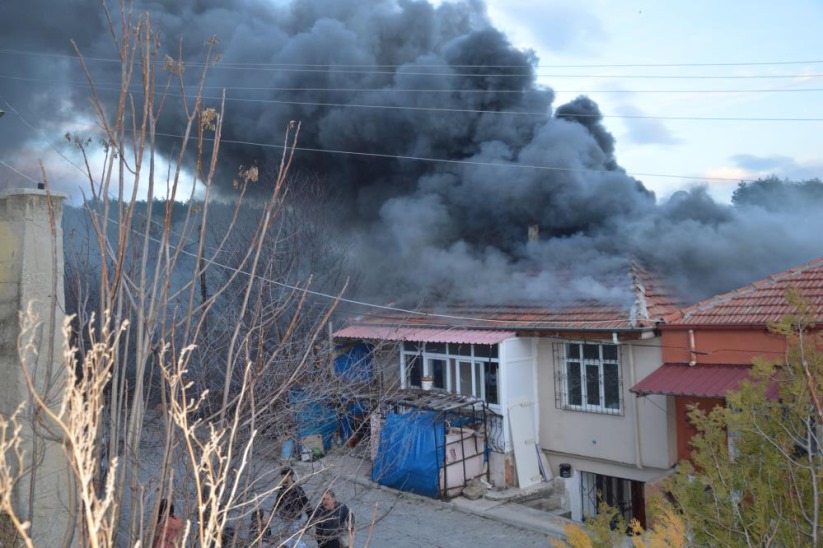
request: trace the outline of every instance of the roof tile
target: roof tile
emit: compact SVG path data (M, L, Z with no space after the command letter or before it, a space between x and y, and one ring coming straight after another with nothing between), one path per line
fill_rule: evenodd
M795 312L784 297L789 287L795 287L804 298L816 308L815 323L823 322L823 257L755 282L749 285L703 301L681 310L679 314L669 318L670 325L765 325L772 321L777 321L787 314Z

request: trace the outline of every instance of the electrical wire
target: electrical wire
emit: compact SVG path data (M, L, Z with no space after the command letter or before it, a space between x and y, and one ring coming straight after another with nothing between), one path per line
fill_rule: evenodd
M513 325L518 322L507 320L498 320L486 318L430 313L360 301L326 293L316 291L257 275L258 280L291 290L344 303L381 310L421 317L428 317L451 320L470 321L476 321L504 325ZM251 273L230 266L211 259L202 259L211 265L253 278ZM184 248L169 244L169 249L178 250L182 254L196 258L200 258L196 254L188 251ZM35 180L2 161L0 162L33 183L38 183ZM610 324L616 320L594 320L576 323L599 324ZM9 102L4 101L7 106L30 127L32 127ZM540 323L544 325L565 324L570 322L565 321L545 321ZM149 240L159 244L165 243L151 236L147 236ZM117 226L121 226L117 219L108 219ZM140 235L138 231L131 226L126 229ZM70 161L61 154L62 157L80 170L79 166Z
M436 314L364 302L312 290L262 277L256 276L261 280L278 286L316 296L331 299L349 304L412 315L453 320L486 322L503 325L517 325L521 323L515 320L499 320L467 316ZM542 325L589 324L613 324L615 320L547 320L534 322ZM284 149L286 145L278 145L259 143L253 143L221 139L222 143L253 144L258 146ZM213 260L206 259L210 264L251 277L250 273L223 264ZM4 104L30 128L37 131L11 104L4 100ZM26 175L0 159L1 164L36 184L36 180ZM50 144L63 159L85 174L85 171ZM178 138L183 136L157 132L156 135ZM295 147L295 150L303 150L325 152L330 151L317 149L310 149ZM195 254L180 248L180 253L197 258ZM507 165L502 164L479 162L469 162L474 164L487 165ZM546 166L521 166L517 167L531 167L537 169L550 169ZM442 160L454 163L466 163L466 161L448 160ZM163 243L149 235L150 240L156 243ZM571 168L551 168L566 171L574 170ZM393 158L406 158L419 159L411 157L389 156ZM374 153L362 153L363 155L374 156ZM116 220L110 219L113 223L118 224ZM204 138L209 142L214 139ZM136 233L132 227L127 228ZM608 170L596 170L606 172ZM382 157L387 155L376 155Z
M38 185L38 181L27 175L1 159L0 158L0 163L7 168L19 175L31 182Z
M75 163L61 152L46 136L41 129L35 127L31 124L7 101L1 97L0 98L7 107L12 112L30 129L40 134L41 138L62 158L86 176L86 171L80 166Z
M293 101L274 99L244 98L226 96L224 101L229 102L263 104L274 104L292 106L302 106L336 108L353 108L382 110L469 114L479 114L501 116L551 117L549 111L528 111L494 110L424 106L382 105L355 103L342 103L311 101ZM803 117L743 117L721 116L678 116L656 115L583 113L574 113L567 116L573 118L618 119L638 119L680 121L767 122L823 122L823 118ZM200 99L207 100L222 101L224 97L200 95ZM179 93L166 92L163 96L174 97L183 97ZM101 88L110 91L120 92L115 88Z
M458 93L465 94L485 93L506 94L523 94L527 92L521 89L475 88L381 88L348 87L344 88L324 87L298 87L214 85L204 85L202 89L213 89L239 91L261 91L306 92L351 92L374 93L411 93L444 94ZM823 88L808 88L708 89L641 90L635 89L558 89L550 86L545 88L537 87L529 91L551 91L555 93L578 94L608 93L621 94L643 94L647 93L666 94L703 94L734 93L738 94L753 93L762 94L808 92L822 92ZM44 79L10 75L0 75L0 79L27 81L39 83L53 83L53 81ZM118 82L102 82L96 81L94 86L98 89L113 89L120 90L122 85ZM66 81L60 83L84 88L89 86L88 81ZM200 87L198 83L186 84L186 87L196 88ZM135 88L129 92L141 92L143 89Z
M780 61L711 62L703 63L633 63L611 64L537 64L528 66L535 68L672 68L695 67L772 66L822 64L823 60L784 60ZM302 67L315 68L333 68L337 67L352 68L397 68L409 66L405 64L320 64L298 63L235 63L223 62L223 66L235 68L298 68ZM0 48L0 54L8 54L38 56L73 59L78 59L77 55L45 52L38 52L15 49ZM432 64L427 66L438 68L513 68L524 69L522 64L471 65L465 64ZM83 56L83 60L90 61L117 63L121 63L121 59L89 56ZM195 67L203 67L206 63L192 62L185 65ZM209 66L219 66L210 63Z
M512 111L469 109L437 107L421 107L397 105L376 105L353 103L335 103L304 101L289 101L270 99L252 99L225 97L226 102L236 102L286 105L340 108L357 108L383 110L418 111L445 113L508 115L517 116L537 116L550 117L549 112L527 111ZM584 113L574 113L567 116L572 118L639 119L673 120L686 121L736 121L803 122L822 122L823 118L779 117L727 117L715 116L709 117L687 116L631 115L613 115L597 113L592 114ZM222 97L206 96L201 96L201 99L222 101ZM169 96L179 96L170 92Z
M538 165L532 164L492 162L486 162L474 160L457 160L405 155L398 155L306 147L294 147L295 151L317 153L400 160L417 161L448 164L514 169L525 169L543 171L577 173L594 173L609 174L615 172L605 169ZM750 182L753 180L737 177L695 176L644 172L626 171L626 175L634 177L650 177L702 181L737 182ZM275 149L283 149L284 145L251 141L221 138L220 143ZM155 132L157 136L182 139L183 135L161 132ZM75 123L75 125L100 129L92 124ZM214 142L213 138L203 137L203 141ZM79 169L85 174L84 170L75 165ZM191 136L192 140L197 136Z
M283 288L307 294L353 305L422 317L431 317L443 319L466 321L473 320L496 324L513 324L517 322L506 320L499 320L430 313L360 301L317 291L278 281L258 275L254 276L250 273L204 257L203 260L211 265L240 274ZM191 257L199 258L196 254L188 251L183 247L179 247L168 243L169 248ZM12 105L5 101L4 102L28 127L35 129L20 114ZM3 165L8 167L35 184L37 181L28 176L2 161ZM614 323L614 320L587 321L584 323ZM151 236L147 236L148 240L160 244L165 243ZM136 234L142 234L132 227L124 227ZM110 218L108 220L116 225L121 226L118 220ZM81 170L78 166L61 154L62 158ZM543 323L550 326L549 321ZM568 323L556 321L553 323Z
M432 158L413 156L349 151L303 147L293 147L297 151L347 155L376 158L421 161L462 165L524 169L565 172L577 172L610 174L615 172L605 169L552 166L545 166L530 164L522 164L445 159ZM705 181L746 182L750 180L735 177L695 176L636 172L632 171L624 173L629 176L670 178ZM241 145L258 146L262 148L268 148L283 149L284 145L221 138L219 143L237 144ZM182 135L156 132L156 135L174 138L182 138ZM204 140L211 142L214 138L204 138Z
M302 287L277 281L260 275L253 275L246 271L209 259L203 258L204 262L216 267L236 273L283 288L339 302L368 308L405 314L412 316L462 321L491 323L497 325L522 325L523 321L513 320L502 320L473 316L441 314L384 305L344 298L340 296L312 290ZM618 320L529 320L529 324L536 324L545 326L590 324L614 324ZM666 348L683 350L687 349L687 345L662 345L631 342L632 346L650 348ZM179 247L173 244L167 244L169 249L194 258L198 258L197 254L188 251L183 247ZM724 348L702 353L700 355L710 355L722 353L748 351L745 349ZM1 164L11 169L31 182L37 184L36 180L19 171L0 159ZM372 314L363 314L373 318L397 320L399 318ZM759 353L782 355L783 351L772 351L764 350ZM149 240L160 245L165 242L151 236L147 236ZM457 326L443 326L442 330L447 331L461 328ZM119 221L113 218L108 219L117 226L122 226ZM126 228L138 235L143 235L131 226ZM149 222L159 225L157 221L149 220Z

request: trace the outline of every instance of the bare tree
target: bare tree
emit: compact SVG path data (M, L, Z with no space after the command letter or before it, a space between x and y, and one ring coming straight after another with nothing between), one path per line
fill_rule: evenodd
M124 0L116 13L103 4L120 67L121 87L116 103L103 102L80 50L76 50L88 80L92 107L102 134L103 166L95 167L92 139L69 136L85 159L87 181L85 211L90 241L70 246L69 295L75 314L65 326L67 342L61 384L65 393L57 409L31 384L32 397L65 436L73 483L79 495L76 534L84 546L109 546L151 542L160 498L188 501L186 535L220 546L227 521L250 512L271 496L277 482L256 483L247 474L262 418L273 408L283 410L291 388L328 365L325 324L335 305L334 297L318 304L309 300L310 276L301 279L291 267L278 272L278 249L290 227L283 221L285 184L300 126L294 122L284 129L283 156L264 181L257 166L240 167L231 213L220 221L220 237L212 238L209 229L215 207L212 197L224 116L224 103L210 105L200 97L208 70L219 59L217 39L207 41L196 93L190 95L184 59L161 56L160 41L147 17L136 16ZM13 418L3 421L3 464L14 460L21 448L15 444L15 423ZM1 503L21 541L29 543L26 522L7 499ZM173 146L156 128L173 112L181 136ZM156 451L146 451L145 427L153 418L161 422ZM266 198L247 205L250 185L266 185ZM11 488L18 477L15 467L0 467L4 488ZM193 382L198 371L220 381L207 386ZM210 392L217 392L216 407L203 411ZM171 166L165 174L159 167L165 161Z

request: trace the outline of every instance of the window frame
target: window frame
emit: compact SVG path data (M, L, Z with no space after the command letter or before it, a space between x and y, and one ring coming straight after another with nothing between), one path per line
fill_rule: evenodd
M613 415L623 415L625 406L623 389L620 345L602 341L582 340L555 342L556 407L568 410ZM590 355L594 346L597 351L597 357ZM611 351L606 349L614 348L614 356L610 356ZM596 391L591 390L596 386Z
M487 345L440 343L430 345L408 341L402 344L401 355L402 388L421 387L410 383L408 361L415 358L420 359L423 367L422 376L434 376L435 362L442 361L442 387L440 378L435 379L435 387L452 393L474 398L485 402L489 405L499 405L500 398L499 389L499 381L496 382L496 393L490 402L487 394L489 381L486 370L492 368L492 363L498 377L500 369L499 358L499 348L484 348L490 346L496 347L500 345ZM470 394L462 393L461 372L466 366L470 367L468 377L471 383ZM434 346L438 351L434 352L427 351L430 346ZM467 347L471 350L466 352Z

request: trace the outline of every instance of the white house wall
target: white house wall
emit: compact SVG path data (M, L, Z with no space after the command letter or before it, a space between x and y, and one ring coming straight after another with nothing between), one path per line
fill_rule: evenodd
M676 426L673 399L662 395L654 395L639 397L628 391L632 386L650 374L662 364L661 340L659 337L645 341L640 341L632 345L635 361L635 379L626 378L629 382L624 381L624 397L627 404L633 406L633 412L637 413L640 436L642 466L668 469L677 463L676 435Z
M553 342L565 342L560 340L542 339L538 342L538 351L539 433L541 448L548 451L553 465L561 460L552 457L565 455L616 464L623 470L616 476L645 482L654 473L644 468L667 469L676 462L676 453L672 435L670 440L670 414L665 397L653 397L639 402L629 388L661 365L662 361L659 337L621 345L621 370L623 397L623 415L612 415L561 409L556 403L555 371L562 371L562 364L554 364Z
M505 339L500 345L500 393L500 413L504 416L503 425L506 452L512 450L510 427L508 419L508 406L514 402L535 402L535 425L539 419L539 404L535 382L537 358L536 353L536 346L531 338L517 338Z

